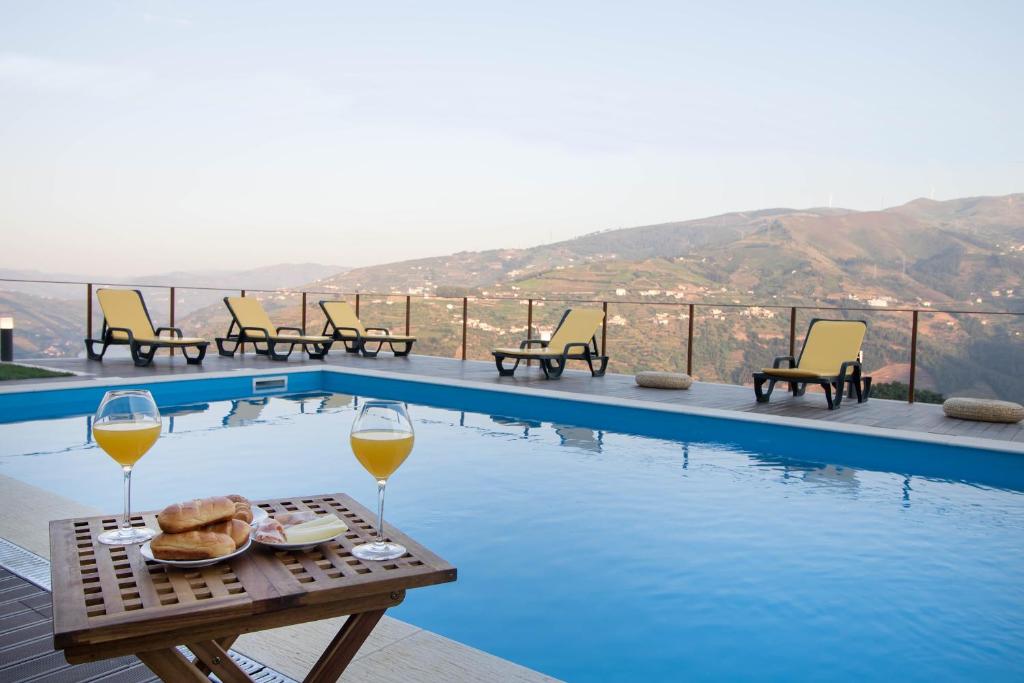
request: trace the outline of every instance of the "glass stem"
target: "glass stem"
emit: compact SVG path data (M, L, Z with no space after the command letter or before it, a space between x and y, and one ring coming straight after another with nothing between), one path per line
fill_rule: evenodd
M124 513L121 525L122 530L126 530L131 527L130 516L131 477L132 467L123 467L124 479Z
M378 519L376 543L380 544L384 543L383 526L383 517L386 480L382 479L378 479Z

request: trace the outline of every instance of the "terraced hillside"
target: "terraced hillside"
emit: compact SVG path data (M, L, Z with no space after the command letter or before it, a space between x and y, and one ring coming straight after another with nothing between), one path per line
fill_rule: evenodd
M614 371L629 372L646 368L685 369L690 303L694 303L694 374L703 379L744 383L755 369L788 350L789 306L824 306L850 308L844 315L866 319L871 327L864 351L867 366L881 379L907 381L910 315L892 309L920 308L919 384L942 392L1024 398L1024 388L1016 378L1024 374L1024 317L936 313L937 309L1024 311L1024 194L943 201L918 200L883 211L861 212L839 209L779 209L733 213L707 219L599 232L562 242L530 248L470 252L356 269L296 287L310 292L306 326L312 330L322 325L315 302L319 298L352 297L359 290L362 316L369 323L404 330L406 296L411 299L410 327L419 337L418 352L459 357L462 344L462 297L468 297L467 342L469 358L487 358L493 345L515 343L527 334L527 299L535 299L532 335L550 333L563 309L582 300L608 301L608 347ZM226 330L228 319L222 305L179 300L179 323L190 332L213 336ZM282 291L260 297L280 324L297 324L301 321L300 294ZM798 337L812 317L836 314L803 309L798 315ZM50 348L74 352L76 335ZM156 300L154 315L163 321L167 302ZM58 330L39 321L40 341L46 329Z

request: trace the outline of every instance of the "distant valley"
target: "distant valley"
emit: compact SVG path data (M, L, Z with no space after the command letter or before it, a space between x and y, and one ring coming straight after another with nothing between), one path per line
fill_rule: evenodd
M928 309L1024 311L1024 194L937 201L921 199L882 211L861 212L842 209L775 209L732 213L705 219L599 232L566 241L524 249L491 250L319 273L303 281L271 288L309 291L308 327L320 325L315 300L362 292L361 310L365 322L403 328L405 296L412 297L412 331L420 337L419 352L456 357L461 347L461 296L469 297L469 357L486 358L489 347L526 336L526 298L535 299L534 334L549 332L570 300L609 301L609 346L613 371L630 372L646 367L684 369L688 309L682 303L696 303L694 362L696 376L715 381L746 382L750 372L788 349L789 305L865 308L847 315L867 319L871 328L865 348L866 363L880 379L906 379L910 316L891 309L922 308L919 380L941 391L1024 398L1017 378L1024 370L1024 317L929 314ZM194 299L178 306L178 322L196 333L221 334L228 322L221 303ZM280 324L296 324L301 318L298 294L282 292L261 296ZM812 316L835 314L802 310L798 316L798 338ZM9 293L0 297L0 310L22 295ZM81 293L67 311L82 317Z

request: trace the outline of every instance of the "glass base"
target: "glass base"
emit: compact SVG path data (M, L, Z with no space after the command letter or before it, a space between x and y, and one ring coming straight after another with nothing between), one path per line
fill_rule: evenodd
M157 532L146 527L132 527L128 528L120 528L104 532L96 538L100 543L110 545L129 545L143 543L156 536Z
M361 560L366 560L377 561L395 559L404 555L407 551L405 547L399 544L390 542L372 542L359 545L352 548L352 555Z

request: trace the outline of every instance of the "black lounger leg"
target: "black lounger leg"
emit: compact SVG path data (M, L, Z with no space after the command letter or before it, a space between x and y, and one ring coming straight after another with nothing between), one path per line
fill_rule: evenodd
M361 353L363 357L372 358L376 357L379 353L383 345L383 342L379 342L377 348L374 350L369 350L367 346L368 342L367 340L363 340L361 347Z
M304 345L304 349L308 355L310 359L320 360L324 360L330 348L330 344L323 344L316 343L308 345ZM310 349L311 346L312 352Z
M182 354L186 360L187 364L192 365L198 365L202 363L207 351L207 345L202 345L194 348L197 348L197 355L192 357L189 356L185 348L181 348Z
M239 344L238 340L234 340L234 347L230 350L227 349L225 344L232 340L225 338L214 338L218 349L219 356L229 357L233 357L238 348Z
M102 361L104 355L108 347L108 345L104 340L101 351L97 354L94 350L93 345L99 341L97 340L85 339L85 344L87 353L87 357L89 360Z
M563 358L559 361L552 359L546 361L546 368L544 365L545 361L542 361L542 366L545 370L546 379L558 379L564 371L567 364L567 359Z
M755 376L755 380L754 389L757 402L763 403L767 403L774 390L777 380L775 379L764 376ZM763 391L763 386L766 381L768 383L768 387L767 391Z
M504 368L504 361L507 356L495 356L495 362L500 376L513 376L519 364L519 359L516 359L515 364L509 369Z
M146 364L140 361L140 352L138 344L130 341L129 346L130 354L136 366L142 366Z
M831 382L825 381L821 383L821 385L824 391L828 407L829 410L833 410L836 406L836 402L834 402L832 394L832 386ZM837 397L837 401L840 399Z

